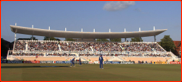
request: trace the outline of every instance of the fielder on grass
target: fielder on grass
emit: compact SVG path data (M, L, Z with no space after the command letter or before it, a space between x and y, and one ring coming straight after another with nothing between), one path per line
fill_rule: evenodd
M72 64L75 68L74 62L75 58L74 57L71 61L71 63L70 67L72 67Z
M79 64L82 65L81 60L81 58L79 58Z
M100 64L100 68L104 69L103 68L103 59L102 55L100 55L99 60Z

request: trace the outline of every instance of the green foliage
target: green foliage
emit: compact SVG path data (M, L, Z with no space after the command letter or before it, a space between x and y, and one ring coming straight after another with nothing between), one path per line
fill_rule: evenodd
M16 40L31 40L31 38L19 38Z
M45 36L44 39L45 40L57 40L57 39L53 37L49 37Z
M65 41L76 41L72 38L66 38Z
M3 54L7 54L8 48L6 45L6 41L2 38L1 39L1 56Z
M174 53L175 49L175 46L173 41L170 37L169 35L165 35L161 40L159 44L167 51L171 51L170 50Z
M32 39L33 38L33 40L37 40L39 39L34 38L36 37L31 37L29 38L19 38L16 40L32 40Z
M57 38L56 40L58 41L62 41L61 40Z
M107 39L98 39L95 41L102 41L100 42L110 41Z
M121 38L117 38L115 39L110 39L111 42L121 42Z
M33 40L39 40L35 38L36 37L30 37L31 41L32 39L33 38Z
M131 42L143 42L142 38L138 37L133 37L135 38L131 38Z

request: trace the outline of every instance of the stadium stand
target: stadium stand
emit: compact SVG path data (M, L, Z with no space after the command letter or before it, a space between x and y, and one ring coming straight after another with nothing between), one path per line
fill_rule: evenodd
M40 41L24 40L18 40L15 44L15 51L21 50L32 51L50 51L95 51L93 52L102 51L127 51L136 52L159 51L164 52L165 50L160 47L159 47L158 43L152 42L145 42L147 43L141 42L126 42L122 43L112 42L81 42L61 41L62 42L54 41Z
M123 61L121 62L130 61L135 61L136 64L139 61L145 61L150 62L158 61L169 62L175 60L179 60L172 52L168 52L161 47L156 41L156 36L161 33L167 30L168 29L155 29L154 25L153 30L145 31L141 31L139 27L139 31L131 32L126 31L122 32L95 32L95 28L93 32L87 32L67 31L65 27L65 31L51 30L49 26L49 29L43 29L35 28L31 28L27 27L19 26L15 23L15 25L10 25L11 31L15 33L15 40L14 44L13 49L8 51L7 59L10 60L29 60L34 61L32 60L43 61L70 61L73 57L77 57L75 59L81 58L84 61L86 61L90 63L97 62L98 64L98 59L101 53L103 55L104 61L110 62L111 61ZM54 37L69 38L80 39L76 41L68 41L46 40L32 40L22 40L16 39L16 33L31 35L45 36ZM147 37L149 36L154 36L154 42L130 42L126 41L127 38L136 37ZM106 38L111 40L113 38L125 38L125 42L97 42L94 40L99 38Z
M13 50L8 52L8 55L9 59L14 60L12 59L21 60L27 60L50 61L68 61L74 57L76 57L76 55L70 53L77 53L80 55L77 55L87 61L92 61L90 62L98 61L98 57L101 53L103 55L104 61L114 60L123 61L134 61L136 62L141 61L145 61L149 62L154 61L167 61L171 60L175 58L174 54L167 52L156 42L122 42L124 43L118 42L91 42L63 41L54 41L46 40L42 41L34 40L17 40L14 44L14 48ZM35 56L38 56L38 58L35 58Z

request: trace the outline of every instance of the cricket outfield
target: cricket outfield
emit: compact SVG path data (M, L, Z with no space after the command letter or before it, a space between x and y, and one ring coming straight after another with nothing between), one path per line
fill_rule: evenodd
M180 81L181 79L181 64L176 65L168 64L106 64L104 65L104 69L100 69L98 64L84 64L80 67L77 63L75 67L69 67L70 64L1 64L1 77L2 81Z

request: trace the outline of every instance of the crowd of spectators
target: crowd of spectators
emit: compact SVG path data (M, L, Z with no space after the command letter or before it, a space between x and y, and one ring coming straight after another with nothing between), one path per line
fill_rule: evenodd
M28 50L33 51L58 51L59 50L58 45L58 43L56 42L28 42Z
M139 54L101 54L104 56L122 56L133 57L131 56L140 57L144 57L142 56L147 57L171 57L171 55L169 54L143 54L145 55ZM10 55L19 56L44 56L44 54L42 53L36 54L38 53L13 53L15 54L10 53ZM45 56L76 56L73 54L65 54L67 53L62 54L58 53L54 53L52 54L45 54ZM79 54L79 56L100 56L100 54Z
M45 56L41 53L37 54L39 53L13 53L9 55L20 56Z
M102 52L107 51L111 52L114 51L123 52L121 51L134 52L144 52L149 51L147 52L156 51L165 51L156 43L125 43L109 42L68 42L70 41L66 42L61 41L59 42L33 42L29 41L28 43L27 41L27 47L29 51L60 51L58 50L65 51L88 51L86 52L91 51L98 51ZM26 42L24 41L17 41L15 45L15 50L25 50L26 46Z
M140 54L136 52L145 52L160 51L165 51L156 43L126 43L108 42L72 42L66 41L68 42L60 41L55 42L37 41L38 42L30 41L19 40L15 42L14 50L16 51L20 51L20 53L9 53L10 55L21 56L57 56L75 56L72 54L65 54L69 52L63 52L64 54L55 53L55 52L52 54L43 54L42 52L38 54L36 53L31 52L34 51L42 51L45 53L44 51L48 51L46 52L53 51L74 51L85 51L88 53L86 54L79 54L79 56L99 56L101 55L97 52L111 52L113 51L124 52L128 54L101 54L104 56L128 56L133 57L131 56L140 57L171 57L171 55L169 54ZM27 50L32 53L21 52L21 50ZM87 52L93 51L93 53L97 53L98 54L91 54ZM128 53L131 52L133 53Z
M158 51L165 51L163 49L159 47L156 43L133 43L129 44L122 44L122 47L124 51L129 51L133 52L138 51L155 51L153 50Z
M172 55L168 54L146 54L143 56L149 56L152 57L150 56L155 57L170 57Z
M122 51L121 47L119 46L121 45L116 42L115 43L111 42L92 42L91 44L92 48L96 51Z
M61 47L61 50L66 51L85 51L83 50L91 51L90 44L91 43L85 42L61 42L59 43Z
M15 44L15 48L14 49L15 51L20 50L25 50L25 45L26 45L25 41L16 41Z
M92 51L90 50L97 51L121 51L119 52L125 51L129 51L134 52L139 51L137 52L146 51L155 51L153 50L158 51L164 51L163 49L159 47L156 43L132 43L128 44L113 42L84 42L80 43L76 42L67 42L63 43L64 42L60 43L61 49L64 51L81 51L85 50Z

